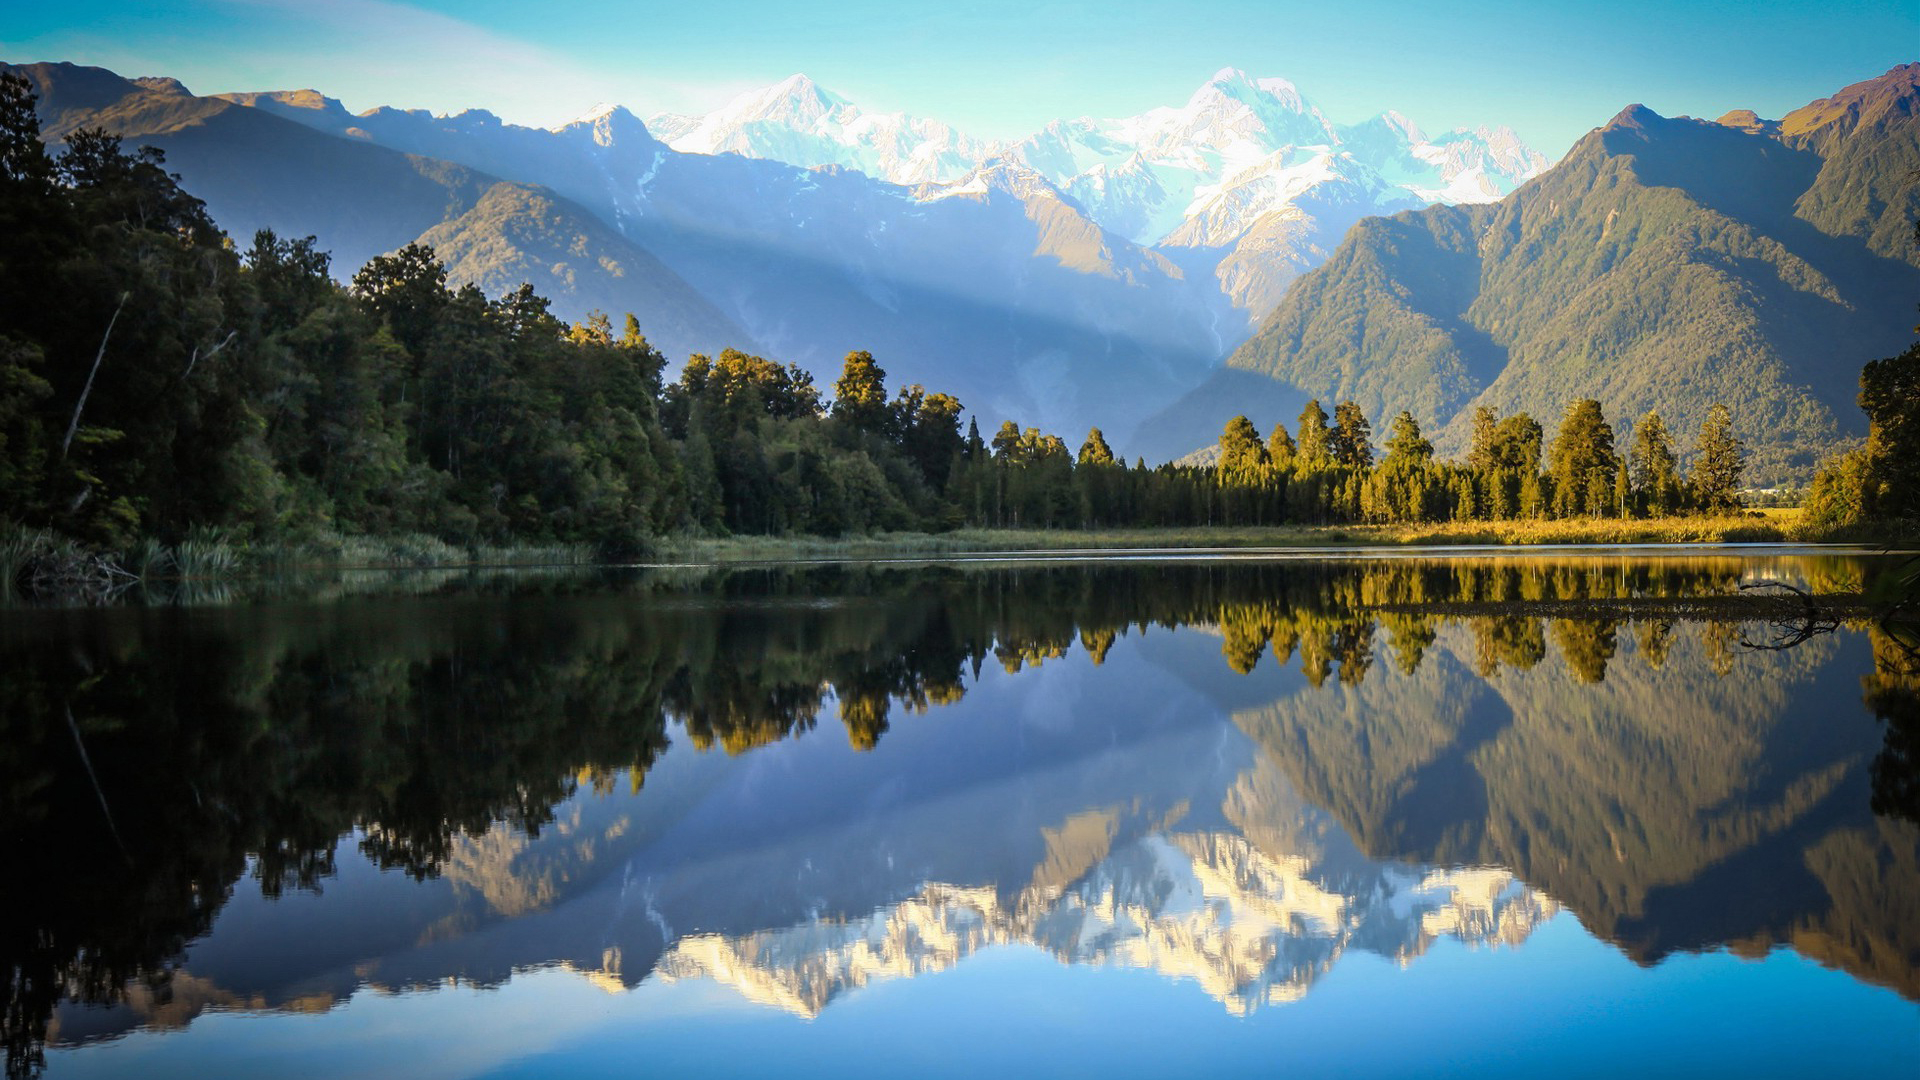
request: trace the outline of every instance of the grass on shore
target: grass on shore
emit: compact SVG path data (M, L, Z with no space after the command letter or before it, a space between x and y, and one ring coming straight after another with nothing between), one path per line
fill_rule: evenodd
M1636 520L1600 519L1376 525L1160 528L1072 530L966 528L946 533L892 533L858 537L729 537L675 536L661 539L646 561L716 562L942 556L1038 551L1305 547L1344 548L1372 546L1521 546L1559 544L1766 543L1879 542L1888 538L1855 530L1836 530L1807 525L1796 508L1776 508L1739 514Z
M638 562L650 564L705 564L799 560L928 559L974 554L1160 549L1346 548L1376 546L1514 546L1569 544L1886 542L1892 535L1808 526L1798 509L1771 509L1719 516L1631 520L1602 519L1381 525L1155 528L1074 530L966 528L944 533L901 532L849 537L673 535L659 538ZM198 529L171 547L149 540L121 556L115 569L128 579L209 581L249 575L363 569L566 567L602 565L610 561L586 544L455 545L429 535L364 536L327 532L294 541L251 543L218 529ZM0 529L0 580L11 586L29 566L81 560L88 553L71 541L42 530Z

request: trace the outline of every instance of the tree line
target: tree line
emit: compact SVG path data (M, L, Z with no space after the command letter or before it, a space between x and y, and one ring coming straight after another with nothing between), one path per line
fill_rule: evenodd
M1277 423L1265 437L1247 416L1237 416L1225 425L1216 458L1211 464L1170 463L1151 470L1138 460L1130 469L1115 459L1099 428L1093 429L1074 457L1059 438L1005 424L986 453L972 452L956 467L952 495L971 523L990 526L1249 525L1476 521L1584 517L1649 517L1737 508L1745 453L1723 405L1711 409L1684 471L1672 436L1656 411L1635 424L1630 446L1620 450L1598 400L1580 399L1568 407L1550 443L1539 421L1523 412L1503 417L1484 405L1475 414L1471 447L1464 462L1441 461L1411 413L1394 417L1377 462L1371 423L1357 404L1343 401L1330 417L1317 399L1306 404L1293 432Z
M1821 462L1808 493L1805 507L1810 520L1829 525L1854 525L1870 522L1905 522L1908 528L1920 522L1920 340L1896 356L1869 362L1861 372L1858 403L1868 420L1868 435L1864 443ZM1914 242L1920 246L1920 219L1914 222Z
M955 397L913 384L891 395L879 361L855 351L825 393L805 369L731 349L690 358L675 379L632 315L618 328L601 313L569 325L526 285L494 299L453 282L431 249L417 243L373 259L342 286L315 241L259 232L244 251L232 244L151 147L130 152L103 130L74 131L56 157L41 142L29 84L0 77L0 290L11 299L0 329L0 522L49 529L110 550L212 524L255 536L422 533L461 543L580 543L624 553L670 533L830 535L961 526L1066 528L1351 523L1653 516L1736 507L1744 456L1725 407L1709 414L1685 468L1663 419L1651 412L1621 441L1594 399L1570 404L1550 441L1538 419L1479 409L1465 460L1441 461L1411 413L1392 418L1377 456L1371 422L1354 403L1309 404L1291 431L1234 418L1212 464L1125 464L1095 427L1073 452L1064 438L1007 422L987 441ZM1895 428L1884 424L1845 471L1911 469ZM1887 379L1878 396L1910 410L1911 388Z

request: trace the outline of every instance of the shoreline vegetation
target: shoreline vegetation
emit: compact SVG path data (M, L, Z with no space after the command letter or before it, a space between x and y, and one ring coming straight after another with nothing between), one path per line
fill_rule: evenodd
M224 581L325 568L570 566L936 556L1044 550L1866 541L1913 535L1920 516L1920 345L1862 370L1868 440L1817 471L1803 513L1755 513L1742 506L1746 452L1730 409L1716 404L1702 417L1609 419L1599 399L1570 398L1558 420L1478 407L1464 454L1442 458L1412 412L1370 419L1355 401L1309 401L1290 429L1281 417L1232 417L1208 463L1127 461L1095 426L1081 443L1006 419L989 439L957 398L916 384L894 389L872 354L853 350L829 388L800 366L732 350L688 357L675 378L630 313L620 333L602 312L569 325L526 285L495 298L454 282L433 249L415 243L371 261L342 286L314 237L289 240L261 230L243 252L147 146L130 153L106 130L71 131L56 158L42 142L31 86L0 74L0 225L0 293L15 301L0 328L0 591L52 598L112 598L141 581Z
M183 581L225 584L319 572L553 569L992 557L1096 557L1191 552L1324 552L1331 557L1367 549L1471 548L1485 554L1520 553L1535 547L1752 544L1857 545L1892 549L1920 544L1920 529L1828 525L1809 522L1798 508L1778 508L1711 515L1640 519L1599 518L1485 522L1079 529L961 528L939 533L900 531L851 536L715 536L686 533L658 538L642 551L611 553L583 543L457 545L429 535L370 536L327 533L300 540L252 540L216 529L198 529L173 546L149 538L124 551L101 551L44 529L0 528L0 599L111 600L133 585Z

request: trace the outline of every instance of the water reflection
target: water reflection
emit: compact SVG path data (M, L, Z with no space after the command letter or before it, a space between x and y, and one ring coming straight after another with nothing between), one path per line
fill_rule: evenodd
M1365 858L1324 814L1300 803L1273 769L1256 765L1238 778L1226 804L1235 823L1285 827L1294 843L1257 843L1240 830L1153 830L1119 842L1117 811L1087 811L1042 832L1048 849L1031 882L1005 900L994 887L926 883L905 899L859 917L822 919L742 935L694 934L677 939L656 966L664 979L706 977L736 988L746 998L811 1018L846 990L874 981L946 970L983 947L1013 944L1037 946L1065 962L1135 968L1194 982L1235 1016L1264 1004L1296 1001L1351 948L1409 962L1442 937L1474 944L1518 944L1559 907L1500 868L1435 869Z
M620 988L650 978L710 977L807 1016L864 982L942 969L990 944L1034 944L1064 961L1141 968L1192 981L1235 1013L1300 996L1347 951L1413 959L1438 939L1515 944L1562 905L1639 961L1723 945L1758 953L1779 944L1920 999L1920 830L1915 826L1920 664L1902 639L1862 622L1781 653L1743 649L1744 581L1780 576L1824 594L1859 588L1867 559L1445 560L742 571L695 580L555 578L526 587L226 607L16 612L0 621L0 832L14 877L0 931L9 1071L32 1072L42 1046L183 1023L207 1008L323 1010L361 988L501 982L525 967L561 963Z

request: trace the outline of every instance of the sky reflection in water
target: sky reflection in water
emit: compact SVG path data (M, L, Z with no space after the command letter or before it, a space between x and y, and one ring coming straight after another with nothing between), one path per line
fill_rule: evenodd
M1863 570L1858 560L1717 560L1643 564L1614 561L1001 568L741 576L662 587L619 582L541 590L178 613L21 613L0 643L74 709L112 800L122 802L138 749L104 714L165 708L169 736L195 735L194 786L248 820L226 842L278 854L233 868L241 876L203 934L158 902L97 914L197 937L179 956L144 939L111 971L178 968L155 989L102 978L55 1010L49 1075L701 1073L1255 1072L1430 1071L1842 1071L1899 1064L1920 1047L1916 826L1868 806L1887 790L1888 703L1917 682L1898 643L1862 623L1778 654L1738 647L1764 627L1675 617L1673 601L1724 595L1757 570L1829 587ZM52 856L101 841L97 803L44 796L65 834L20 848L56 901L107 869L59 878ZM135 881L222 872L183 835L126 823ZM63 685L50 646L90 655L105 680ZM262 750L247 723L264 717L305 751ZM189 687L165 660L176 644L200 659ZM104 933L75 916L54 935L64 942ZM43 741L62 794L74 777Z

